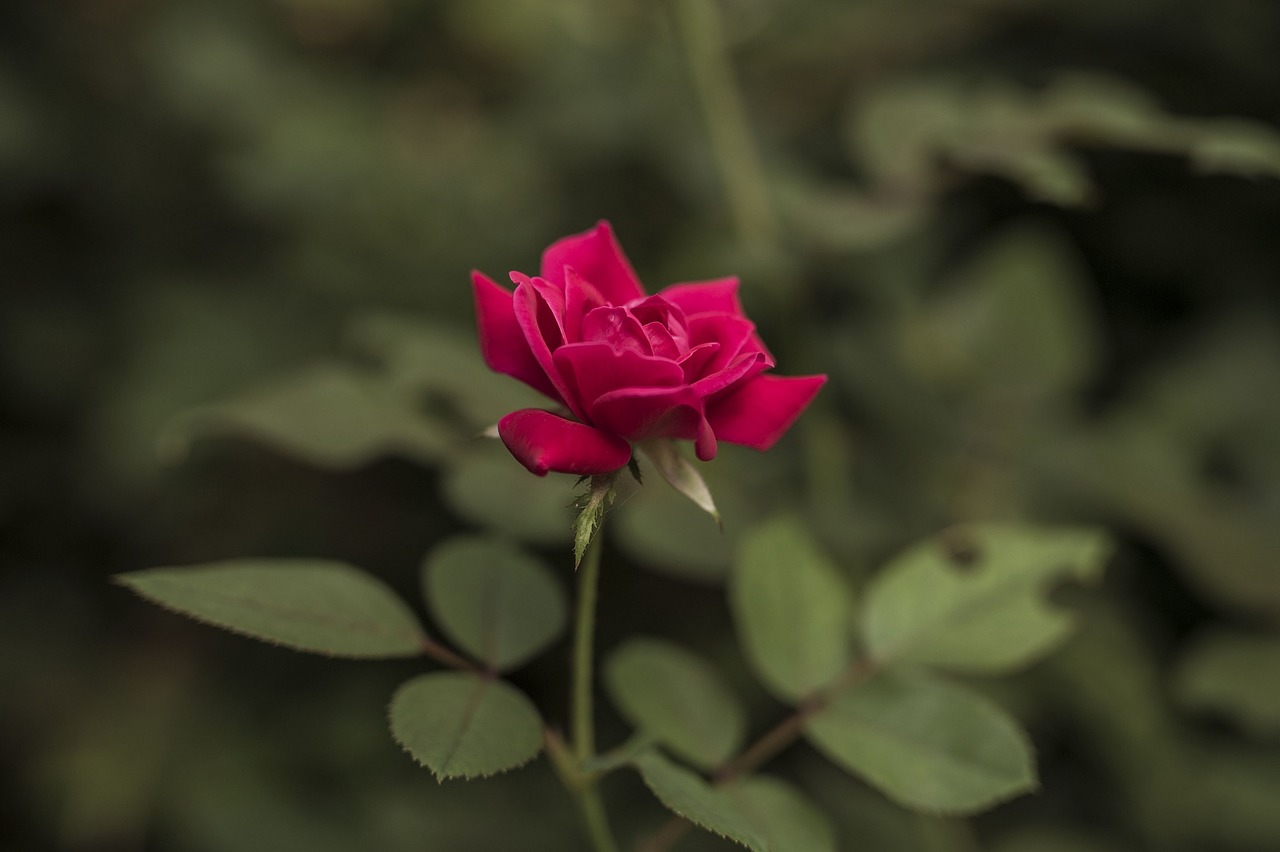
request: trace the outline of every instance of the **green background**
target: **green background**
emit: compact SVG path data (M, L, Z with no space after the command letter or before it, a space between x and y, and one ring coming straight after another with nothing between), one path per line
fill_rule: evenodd
M478 364L467 273L534 269L546 243L609 218L650 291L676 281L740 275L743 299L785 374L828 372L831 381L801 423L767 456L730 447L706 469L727 533L653 480L613 515L601 594L600 641L605 651L635 633L672 638L711 658L748 702L753 732L786 713L750 680L732 635L720 579L742 533L783 510L803 516L855 588L907 544L959 520L1102 524L1120 544L1101 588L1061 590L1082 628L1067 648L1014 678L973 680L1026 724L1039 751L1042 791L967 821L904 812L799 745L775 764L834 814L841 850L1260 850L1280 849L1280 250L1280 7L1262 1L738 0L666 3L508 0L83 0L10 4L0 17L0 847L17 850L562 850L585 848L573 806L543 761L495 780L438 784L387 736L386 702L419 663L331 661L267 647L166 614L109 582L117 572L254 555L344 560L374 572L415 603L421 558L450 535L495 528L535 549L570 583L566 476L539 481L469 435L526 398ZM551 720L566 719L568 645L564 638L513 677ZM654 831L664 813L632 773L604 784L621 835ZM627 727L602 699L601 746L617 745ZM723 847L691 833L678 849ZM751 136L737 135L736 91Z

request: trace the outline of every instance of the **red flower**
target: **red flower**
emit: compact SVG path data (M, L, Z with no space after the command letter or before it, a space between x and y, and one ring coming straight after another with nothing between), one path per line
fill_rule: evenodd
M557 241L543 253L540 277L511 272L514 294L477 271L472 276L481 349L491 369L517 378L564 406L575 419L538 409L522 409L502 418L497 427L504 444L525 467L539 476L551 471L586 475L608 473L626 465L631 456L630 442L664 438L693 440L697 457L705 462L716 456L718 440L766 450L780 438L823 386L826 376L780 377L765 374L775 363L741 309L735 278L672 285L656 295L647 296L606 221L592 230Z

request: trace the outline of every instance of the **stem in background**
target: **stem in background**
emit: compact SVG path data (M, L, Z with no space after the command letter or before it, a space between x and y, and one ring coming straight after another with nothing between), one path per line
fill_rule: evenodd
M573 753L579 768L595 757L593 698L593 659L594 631L603 534L598 532L590 544L578 572L579 578L573 656L571 696L571 737ZM579 799L587 829L596 852L616 852L617 848L610 831L595 779L587 778L578 791Z
M729 202L741 240L750 245L776 247L778 240L778 228L769 199L763 170L739 91L735 83L721 18L715 0L671 0L670 5L707 124L713 150L721 172Z
M726 785L758 768L794 742L803 734L805 723L841 693L869 679L877 669L876 663L866 659L856 659L830 685L799 704L794 712L788 716L714 773L712 780L714 786ZM680 816L672 816L662 828L638 848L643 852L666 852L675 845L691 824Z
M481 673L481 669L470 661L452 651L449 648L425 636L422 641L422 653L427 656L448 667L463 671Z

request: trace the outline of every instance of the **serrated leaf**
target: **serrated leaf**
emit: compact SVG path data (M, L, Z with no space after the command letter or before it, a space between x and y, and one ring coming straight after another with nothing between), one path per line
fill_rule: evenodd
M420 763L426 766L441 780L454 777L471 778L487 776L513 769L534 758L542 747L542 722L537 710L524 694L504 681L469 673L446 672L423 675L407 681L394 693L389 710L391 731L396 740Z
M700 472L681 454L675 442L671 440L654 440L641 443L640 448L666 482L708 514L720 525L721 517L708 487Z
M1220 630L1198 638L1182 659L1174 676L1175 694L1183 706L1196 711L1222 714L1256 737L1280 735L1280 636L1239 633Z
M904 806L931 813L970 814L1037 787L1032 749L1020 727L1004 711L968 690L936 678L885 673L839 695L833 702L808 720L805 733L810 742L839 765L861 777Z
M783 700L796 701L830 683L851 661L852 597L836 568L824 556L798 521L782 519L762 526L744 538L730 581L730 602L739 638L748 660L764 685Z
M454 537L436 548L424 562L422 576L425 596L435 621L454 643L498 672L515 668L547 647L565 627L567 606L563 590L552 572L540 561L507 542L477 537Z
M774 852L836 852L836 833L827 815L793 785L772 776L755 775L740 779L721 788L737 807L766 838Z
M407 657L421 654L425 636L414 614L397 595L376 578L352 566L332 561L297 559L244 559L195 566L156 568L117 576L118 581L158 604L205 622L256 638L302 651L342 657L363 658Z
M426 418L378 378L341 364L319 364L241 397L187 412L172 424L163 440L169 452L179 454L194 437L210 434L230 434L258 441L320 467L349 468L363 465L385 455L400 454L426 461L436 461L454 447L455 440L448 430Z
M635 764L645 784L666 808L698 826L758 852L774 852L768 840L755 829L733 801L724 791L715 789L694 772L677 765L655 752L648 752L635 759Z
M636 727L651 735L678 755L703 768L713 768L727 760L741 744L746 728L745 714L741 705L711 665L693 653L665 641L640 638L629 641L610 656L604 671L606 687L622 715Z
M1051 604L1046 596L1054 584L1068 579L1097 580L1110 549L1107 540L1100 531L1074 528L1052 529L995 525L956 527L909 550L893 560L869 586L863 632L868 655L883 662L933 665L954 670L995 674L1011 671L1047 653L1066 638L1074 626L1071 614Z

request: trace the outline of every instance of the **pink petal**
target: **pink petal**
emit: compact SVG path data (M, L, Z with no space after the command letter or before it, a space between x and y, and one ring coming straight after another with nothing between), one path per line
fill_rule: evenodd
M581 326L583 318L588 312L605 304L604 300L596 288L571 269L567 269L565 279L565 310L563 326L566 343L579 342L582 338Z
M530 282L523 282L516 287L513 297L513 307L515 319L537 363L545 374L554 391L552 396L568 406L580 418L582 412L576 408L575 401L566 384L557 372L552 359L552 349L561 346L560 332L550 308Z
M750 379L773 365L762 353L754 352L739 356L734 362L718 372L709 374L692 384L692 389L703 399L720 392L741 381Z
M582 319L581 330L582 342L596 342L605 343L617 351L632 350L647 356L653 354L651 344L640 322L624 307L604 306L591 311Z
M559 285L565 282L565 268L570 267L595 287L607 303L621 305L645 295L640 281L618 243L608 222L600 221L596 227L586 232L564 238L552 244L543 254L541 268L543 277Z
M607 474L626 465L631 456L631 447L626 441L597 429L539 409L522 409L507 415L499 421L498 429L501 439L515 458L535 475L543 476L550 471L583 475Z
M668 388L638 387L619 389L605 393L589 404L593 422L599 427L631 440L642 440L665 437L691 440L697 438L703 419L701 400L686 386Z
M707 404L707 417L719 440L745 445L759 450L768 449L781 437L809 404L826 381L826 376L784 377L761 375L744 383L728 394Z
M690 319L690 345L695 346L710 342L718 343L720 347L716 355L712 357L705 367L706 372L713 372L722 369L742 354L761 350L752 344L755 339L755 325L745 318L726 314L704 314Z
M515 378L554 399L559 399L559 395L528 344L515 315L512 294L481 273L473 271L472 280L477 319L478 334L483 357L487 365L495 371Z
M675 284L664 289L658 295L681 308L687 316L705 313L727 313L738 316L745 316L738 296L739 280L735 276L721 279Z
M603 342L584 342L564 346L556 350L553 356L556 371L575 395L585 420L595 423L594 401L604 394L621 389L642 388L671 388L683 384L683 371L672 361L640 353L633 350L618 350Z
M695 381L701 376L707 374L707 366L720 349L720 344L715 342L709 342L700 344L692 348L683 356L677 362L683 370L686 382L691 383Z

